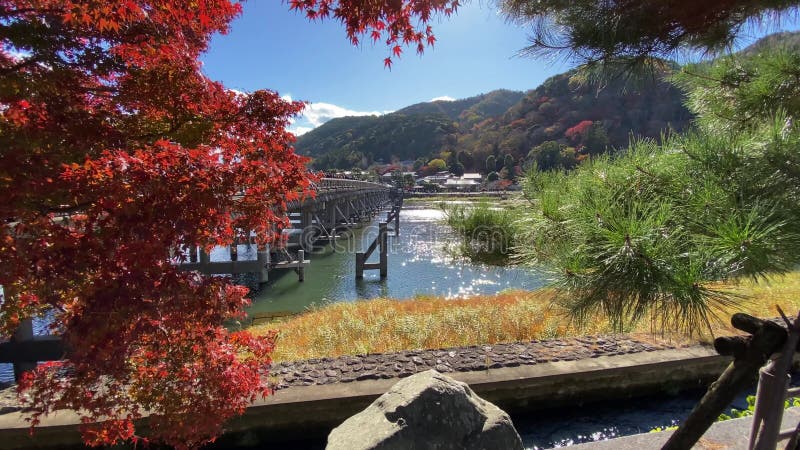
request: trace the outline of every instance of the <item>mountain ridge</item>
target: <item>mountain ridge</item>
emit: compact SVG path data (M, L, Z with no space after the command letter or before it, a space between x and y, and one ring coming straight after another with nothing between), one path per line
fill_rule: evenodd
M298 153L312 157L315 169L366 167L372 164L416 160L415 170L435 157L445 160L448 167L459 166L459 170L489 172L505 168L511 174L534 161L541 167L572 166L584 158L607 150L626 147L632 135L658 139L666 131L680 131L689 126L693 117L685 107L683 94L673 85L655 77L630 84L622 80L611 80L601 90L581 81L574 69L549 78L536 88L524 92L499 89L464 99L416 103L382 116L343 117L331 120L299 137L296 143ZM783 32L764 37L738 53L747 54L783 45L800 49L800 33ZM661 75L667 75L672 63L667 62Z

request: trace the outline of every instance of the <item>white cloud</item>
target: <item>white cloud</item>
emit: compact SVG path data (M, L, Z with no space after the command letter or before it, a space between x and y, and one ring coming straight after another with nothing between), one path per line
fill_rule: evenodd
M307 104L301 115L290 120L291 124L288 130L299 136L323 124L331 119L348 116L378 116L390 113L393 111L361 111L353 110L329 103L319 102ZM291 94L286 94L281 97L286 100L291 100Z
M357 111L348 109L334 104L321 102L308 104L304 110L301 117L315 127L321 125L331 119L348 116L367 116L371 115L376 116L383 115L392 111L369 111Z
M295 127L291 127L287 130L298 136L299 136L307 132L312 130L314 127L310 127L299 126Z
M431 99L430 102L441 101L454 101L457 99L447 96L439 96L441 97L436 97Z

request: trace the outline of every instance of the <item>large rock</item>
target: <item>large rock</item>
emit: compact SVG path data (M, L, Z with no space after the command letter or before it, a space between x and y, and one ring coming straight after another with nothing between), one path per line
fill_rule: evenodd
M521 440L508 415L496 406L480 398L464 383L458 382L433 370L429 370L401 380L363 411L351 417L332 431L328 437L327 450L358 450L373 449L390 450L435 449L440 450L523 449Z

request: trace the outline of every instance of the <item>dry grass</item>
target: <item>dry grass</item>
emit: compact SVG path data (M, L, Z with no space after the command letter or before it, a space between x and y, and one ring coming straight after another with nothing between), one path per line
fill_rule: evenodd
M592 335L612 332L608 322L601 318L581 328L570 323L563 311L553 304L553 292L549 290L530 291L511 291L489 296L479 296L466 299L448 299L433 297L419 297L409 300L380 299L365 301L336 303L283 320L255 326L250 329L257 334L273 329L279 332L278 344L274 356L275 361L280 361L426 348L440 348L563 337L583 334ZM777 315L774 305L778 304L789 314L796 314L800 305L800 271L756 284L750 281L724 286L728 290L747 297L735 310L763 317L772 317ZM734 332L726 323L720 322L714 328L714 335L730 334ZM629 331L638 333L650 331L650 323L643 323ZM693 340L708 341L710 335L701 335ZM722 314L726 317L736 311L727 311ZM686 337L672 336L680 341Z

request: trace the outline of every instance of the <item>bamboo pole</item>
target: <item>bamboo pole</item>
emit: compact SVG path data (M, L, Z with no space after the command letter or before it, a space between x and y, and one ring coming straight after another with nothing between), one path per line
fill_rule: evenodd
M731 322L735 328L752 334L752 336L744 339L738 338L716 338L714 347L721 355L735 355L734 360L715 383L711 385L705 395L691 412L686 421L675 431L664 445L661 450L683 450L691 448L702 436L716 419L741 391L748 387L769 356L779 349L786 340L787 334L784 328L772 322L763 320L741 313L732 315Z

